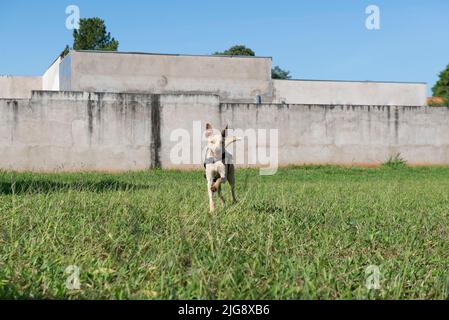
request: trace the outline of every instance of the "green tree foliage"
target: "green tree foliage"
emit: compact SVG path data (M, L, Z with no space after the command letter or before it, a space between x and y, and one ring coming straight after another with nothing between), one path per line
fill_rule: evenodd
M218 55L239 56L255 56L255 52L251 49L243 45L236 45L222 52L215 52L214 55ZM275 66L272 70L272 78L275 79L291 79L290 72L291 71L284 70L279 67L280 66Z
M73 49L78 50L92 50L113 51L117 51L119 44L119 42L113 38L111 38L111 34L107 32L105 22L101 19L97 17L92 18L80 19L79 26L78 30L75 29L73 33L74 41L73 45Z
M290 72L291 71L284 70L279 67L280 66L274 66L276 67L272 68L272 79L291 79Z
M243 45L236 45L222 52L215 52L214 55L220 55L239 56L255 56L255 52L249 48Z
M449 65L448 65L445 70L440 73L439 78L439 79L435 85L432 89L434 98L435 97L441 97L445 99L447 101L449 101Z

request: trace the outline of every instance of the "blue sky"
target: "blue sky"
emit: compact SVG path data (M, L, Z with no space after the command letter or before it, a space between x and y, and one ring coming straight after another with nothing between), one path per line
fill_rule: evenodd
M427 82L430 88L435 82L439 73L449 62L449 0L313 0L279 1L248 0L242 1L188 0L143 1L133 0L121 1L91 0L7 1L1 0L0 7L0 74L23 75L41 75L67 43L72 45L72 32L65 28L66 6L73 4L80 8L82 18L98 16L105 20L109 31L120 41L119 51L137 51L167 53L207 54L230 47L235 44L244 44L253 49L259 56L273 56L273 63L291 71L292 77L303 79L369 80ZM372 3L380 8L381 29L373 31L365 28L365 8Z

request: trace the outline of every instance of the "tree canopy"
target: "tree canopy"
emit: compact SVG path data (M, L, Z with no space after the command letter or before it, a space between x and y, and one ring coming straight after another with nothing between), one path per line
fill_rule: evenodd
M111 37L111 33L107 32L105 22L101 18L96 17L90 18L80 19L79 26L79 30L75 29L73 33L74 42L73 45L73 49L78 50L91 50L114 51L118 51L119 42L115 38Z
M272 68L272 79L281 79L285 80L287 79L291 79L290 72L286 70L281 69L279 66L274 66L276 67Z
M218 55L239 56L255 56L255 52L252 49L248 48L244 45L236 45L222 52L215 52L214 55ZM291 79L290 72L286 70L281 69L279 66L275 66L272 70L272 78L275 79Z
M444 98L448 103L449 101L449 65L448 65L445 70L442 71L439 76L439 79L435 85L432 89L433 95L436 97L440 97Z
M255 52L249 48L243 45L236 45L222 52L215 52L214 55L220 55L239 56L255 56Z

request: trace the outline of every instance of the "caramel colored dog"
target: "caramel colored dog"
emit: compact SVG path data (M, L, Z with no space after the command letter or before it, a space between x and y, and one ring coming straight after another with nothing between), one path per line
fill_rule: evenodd
M234 174L235 170L234 164L232 164L232 156L226 149L227 146L241 139L236 137L227 138L227 127L220 132L216 130L214 130L211 124L207 123L205 135L207 140L206 158L204 164L206 175L208 190L210 208L210 212L214 212L215 206L213 196L216 191L220 199L224 206L225 201L221 192L221 184L227 181L229 182L231 190L232 199L234 203L236 202L235 191L235 178Z

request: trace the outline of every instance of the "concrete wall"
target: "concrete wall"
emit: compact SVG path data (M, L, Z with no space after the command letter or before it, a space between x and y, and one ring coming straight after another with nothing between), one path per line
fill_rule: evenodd
M60 90L60 82L59 78L61 57L58 57L53 63L47 70L44 74L42 78L42 90L47 90L56 91Z
M0 169L11 170L52 171L96 170L105 171L140 170L161 165L161 159L166 160L161 154L161 126L165 123L170 124L170 118L176 119L178 115L172 115L165 119L161 119L161 111L166 100L170 103L169 108L179 108L188 107L201 110L212 104L218 105L218 96L184 95L177 97L140 94L103 94L99 93L34 91L31 99L0 99Z
M248 104L220 103L218 96L195 94L166 95L65 92L35 91L31 99L0 99L0 169L46 171L102 170L112 171L137 170L161 166L165 168L201 168L204 140L198 148L193 145L195 136L201 139L206 121L221 129L227 124L236 129L279 129L279 165L310 163L315 164L329 163L338 164L378 164L399 152L410 164L449 164L449 108L378 106ZM192 140L185 143L191 144L191 160L197 164L178 164L173 162L170 154L179 141L172 136L175 130L186 132ZM260 146L272 144L269 139L267 143L261 142Z
M382 82L357 82L335 81L286 80L273 80L275 98L273 102L277 103L316 104L340 104L363 105L393 105L422 106L426 105L427 91L427 85L423 83L404 83Z
M281 165L296 164L359 164L370 165L379 164L398 153L411 164L449 164L449 108L410 107L390 106L354 106L332 105L269 105L223 104L221 108L221 123L229 123L236 128L279 128L279 161Z
M255 102L255 95L261 95L265 101L272 101L271 58L174 55L98 52L72 51L66 59L70 59L70 71L63 72L69 77L62 77L60 87L64 90L81 91L114 92L163 93L207 93L219 95L223 101Z
M9 76L0 76L0 98L18 98L16 99L25 98L31 98L31 90L42 90L42 77L31 77Z

